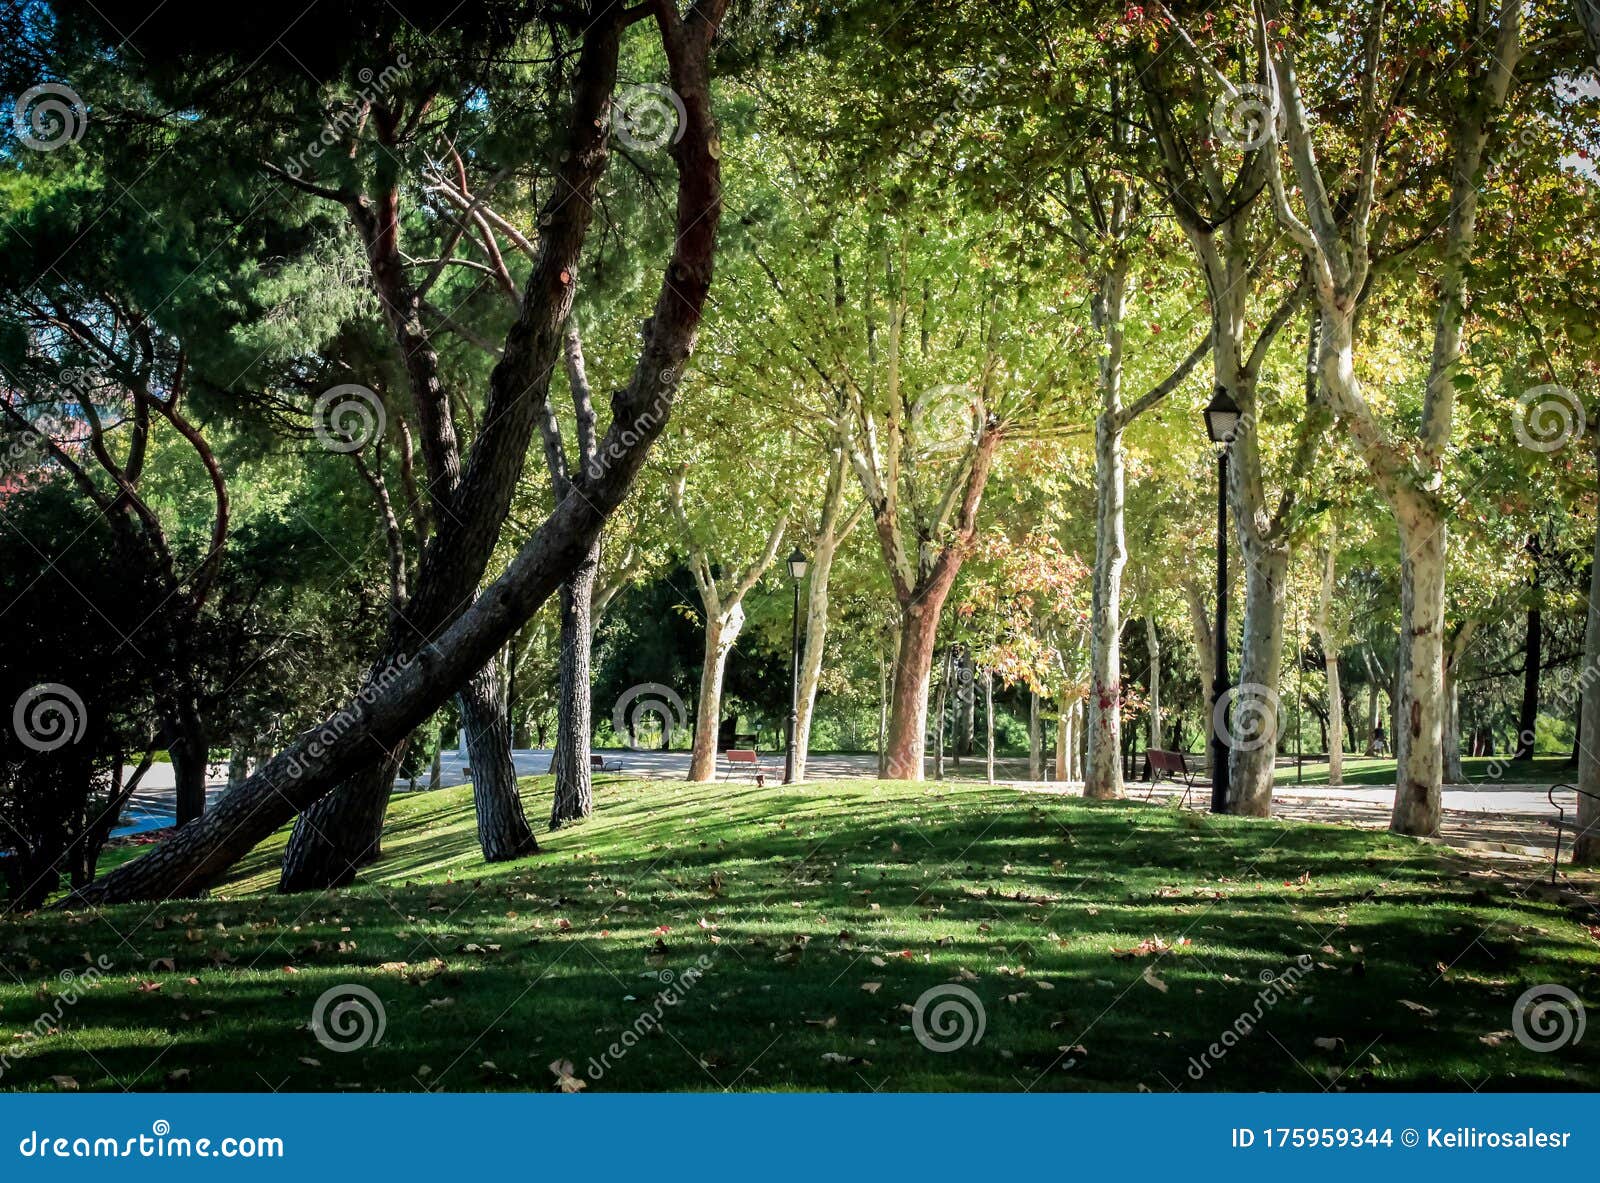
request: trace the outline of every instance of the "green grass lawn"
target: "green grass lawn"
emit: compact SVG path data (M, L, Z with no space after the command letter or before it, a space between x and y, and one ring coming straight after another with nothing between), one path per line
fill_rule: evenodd
M1537 756L1532 759L1512 762L1505 758L1463 757L1461 770L1467 782L1489 784L1536 784L1545 785L1570 782L1576 779L1576 769L1565 756ZM1343 762L1343 783L1365 785L1394 786L1396 763L1393 757L1384 758L1346 755ZM1304 764L1303 783L1311 785L1328 784L1328 765L1324 762ZM1281 784L1297 784L1296 769L1292 762L1275 770L1275 782Z
M1437 846L1338 827L1258 821L985 788L851 781L792 788L600 780L594 820L546 838L544 855L490 868L477 862L468 788L398 798L390 813L385 856L349 891L271 896L280 834L210 900L17 918L0 926L0 1028L46 1032L0 1044L0 1087L33 1089L546 1090L558 1083L549 1065L567 1059L589 1091L734 1090L1548 1089L1600 1087L1600 1038L1540 1055L1511 1037L1513 1004L1528 987L1553 982L1600 1001L1600 915ZM354 1052L327 1051L308 1026L320 995L348 984L372 990L386 1013L382 1040ZM915 1037L913 1007L926 990L969 989L985 1014L982 1040L950 1052L929 1051ZM102 957L109 969L88 989L62 981ZM548 778L525 781L532 816L545 812ZM1239 1026L1219 1060L1206 1049Z

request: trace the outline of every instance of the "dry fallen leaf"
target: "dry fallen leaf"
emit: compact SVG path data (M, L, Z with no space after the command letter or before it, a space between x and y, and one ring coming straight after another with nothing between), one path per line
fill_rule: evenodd
M883 982L875 981L862 982L861 989L870 994L876 994L882 985Z
M1416 1002L1404 999L1398 1000L1401 1005L1426 1018L1433 1018L1438 1014L1437 1010Z
M562 1093L575 1093L586 1088L586 1083L575 1076L573 1063L569 1060L558 1060L550 1062L549 1070L557 1077L556 1085Z
M1147 965L1142 975L1142 980L1148 985L1163 993L1168 992L1168 984L1156 975L1153 966Z
M79 1088L79 1083L74 1077L67 1075L51 1075L49 1079L61 1089L69 1091L77 1091Z

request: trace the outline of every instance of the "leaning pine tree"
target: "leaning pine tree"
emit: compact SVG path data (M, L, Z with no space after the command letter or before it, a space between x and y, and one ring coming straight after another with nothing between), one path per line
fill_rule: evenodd
M360 691L331 716L223 797L207 816L73 897L78 904L164 898L201 892L268 834L370 763L373 746L388 752L497 655L515 632L589 555L608 517L622 501L670 413L678 375L692 348L710 284L721 205L720 149L711 113L708 63L711 41L726 7L725 0L704 0L682 17L670 3L630 8L610 4L581 20L583 44L576 74L570 140L563 164L576 181L598 175L604 164L620 35L632 23L654 17L668 63L670 84L683 106L682 133L670 150L677 166L676 225L672 253L631 379L612 396L612 423L596 446L596 460L523 545L505 573L432 635L375 665ZM587 202L569 198L541 229L539 259L523 291L523 309L507 336L504 357L494 371L485 423L467 460L458 506L473 515L462 534L473 543L498 535L499 517L478 513L471 493L499 503L514 485L546 399L548 373L560 360L578 255L588 227ZM426 585L436 561L430 553L418 586Z

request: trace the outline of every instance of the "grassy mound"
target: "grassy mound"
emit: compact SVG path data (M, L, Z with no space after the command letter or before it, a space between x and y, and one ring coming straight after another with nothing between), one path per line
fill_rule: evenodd
M348 891L272 896L275 847L265 847L211 900L26 917L0 928L0 1025L16 1035L0 1048L0 1088L260 1090L576 1089L609 1090L1025 1090L1593 1088L1600 1085L1600 1039L1536 1053L1513 1036L1513 1007L1528 988L1553 983L1600 1001L1600 920L1500 872L1426 844L1337 827L1222 818L1133 803L1100 803L999 789L858 781L785 788L601 780L595 819L546 838L544 855L488 868L477 861L469 789L401 797L391 809L383 859ZM361 1039L356 986L383 1008L382 1038L352 1051L329 1050L312 1023L321 997L326 1040ZM531 816L544 814L550 781L525 781Z

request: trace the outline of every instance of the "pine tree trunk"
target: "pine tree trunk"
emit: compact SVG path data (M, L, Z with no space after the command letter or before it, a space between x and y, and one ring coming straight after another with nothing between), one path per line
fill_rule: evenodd
M556 780L549 829L556 830L568 823L592 816L593 800L590 746L592 711L591 689L592 599L600 558L598 543L560 590L559 642L561 650L558 686L558 729L551 765Z
M205 810L209 751L206 731L192 702L184 695L184 700L176 706L172 724L174 737L168 746L174 775L177 825L181 826L202 816Z
M358 870L380 858L383 820L404 752L404 742L392 752L362 768L335 791L324 796L296 819L281 865L277 890L281 893L309 891L349 885Z
M695 731L688 780L692 782L708 782L715 778L721 713L721 699L727 660L742 629L745 617L742 604L736 603L719 618L707 616L705 643L696 713Z
M1445 599L1445 522L1420 500L1413 500L1401 515L1403 609L1402 654L1404 669L1396 719L1397 789L1391 823L1393 831L1416 836L1436 835L1441 814L1443 683L1443 638Z
M496 658L484 666L460 691L459 700L473 774L473 791L479 841L484 859L489 862L505 861L540 851L524 813L511 752L511 738L500 659Z

